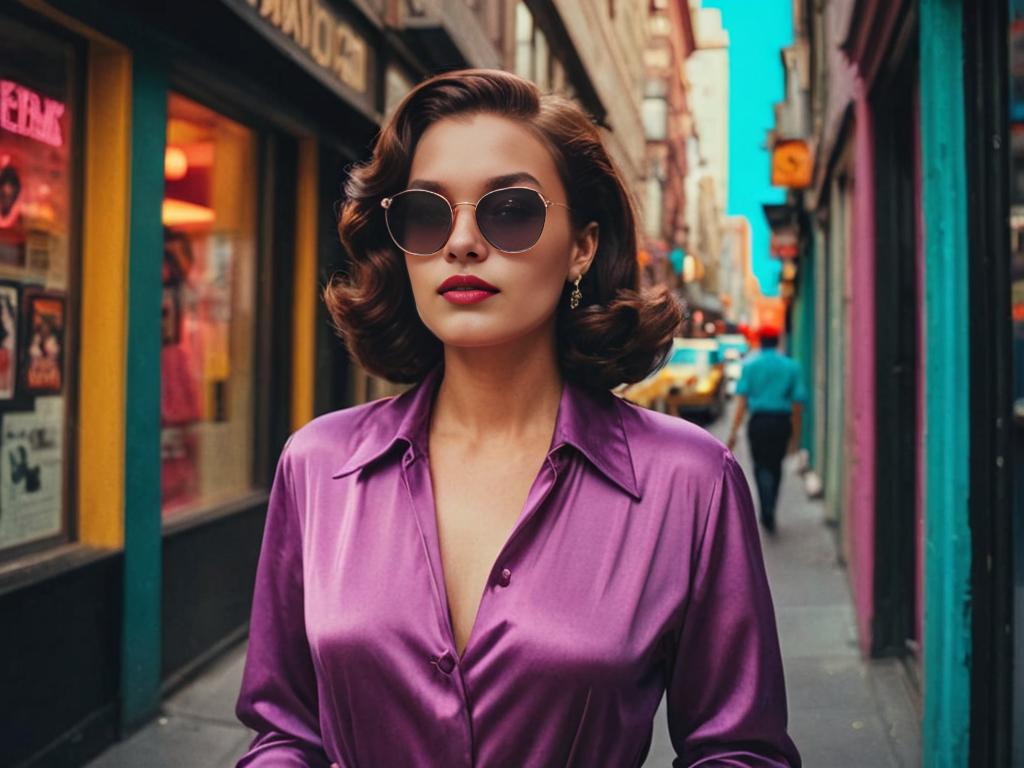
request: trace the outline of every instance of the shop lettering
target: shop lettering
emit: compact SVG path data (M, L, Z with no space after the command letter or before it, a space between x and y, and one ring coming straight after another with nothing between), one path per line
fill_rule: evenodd
M365 93L367 88L366 81L367 51L365 41L354 32L350 26L340 20L318 0L247 0L249 6L256 10L260 16L297 44L319 66L356 91Z
M65 111L65 105L55 100L43 97L31 90L10 80L0 80L0 128L13 133L31 138L55 147L61 147L63 143L60 125L60 119Z

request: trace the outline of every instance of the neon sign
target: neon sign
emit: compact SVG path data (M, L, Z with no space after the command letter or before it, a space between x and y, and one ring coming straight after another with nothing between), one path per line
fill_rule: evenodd
M10 80L0 80L0 128L10 132L36 140L55 147L62 147L63 141L60 125L60 119L65 111L65 104L42 96L28 88Z

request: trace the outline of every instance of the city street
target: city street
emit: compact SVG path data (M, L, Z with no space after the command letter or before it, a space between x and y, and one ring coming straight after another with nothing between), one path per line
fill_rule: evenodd
M899 661L864 661L857 648L856 629L846 574L837 564L832 530L823 524L822 504L807 500L801 479L789 459L779 501L777 534L761 537L775 607L787 681L790 732L808 768L915 768L920 765L918 715ZM651 753L644 766L669 766L674 754L666 731L664 705L657 716ZM735 449L753 489L750 454L742 435ZM709 428L722 441L727 436L732 414L731 406L726 414Z
M809 768L912 768L920 764L917 712L898 661L864 661L857 650L855 624L845 574L836 564L831 530L823 524L820 503L806 501L801 480L789 465L780 500L778 534L761 537L777 615L788 686L791 734ZM220 768L231 765L244 751L252 735L234 719L233 710L244 662L244 645L224 655L192 683L165 701L161 717L90 764L90 768ZM662 707L656 718L652 747L645 765L650 768L670 766L674 757ZM732 409L709 428L722 440L727 432ZM750 477L749 455L743 439L736 452Z
M0 768L198 768L234 765L260 730L287 728L258 709L277 700L295 717L291 680L316 682L324 744L353 745L348 762L394 765L631 765L640 761L660 687L667 629L687 620L677 683L696 714L674 713L681 728L716 744L771 743L783 765L797 761L782 729L779 666L762 652L774 608L787 681L788 729L807 766L910 768L1024 767L1024 0L212 0L164 3L13 0L0 10L0 628ZM595 387L660 412L709 414L697 423L725 443L735 415L748 421L734 450L764 514L757 522L771 593L744 572L752 540L699 525L716 498L731 505L743 481L732 462L721 483L700 447L650 425L634 443L625 420L584 394ZM542 463L561 378L581 385L554 434L589 457L560 474L558 456ZM644 766L676 763L662 700ZM249 678L236 716L247 646L267 667ZM441 370L445 389L429 419L423 396ZM408 642L380 644L382 626L409 630ZM257 762L279 764L290 746L273 742Z

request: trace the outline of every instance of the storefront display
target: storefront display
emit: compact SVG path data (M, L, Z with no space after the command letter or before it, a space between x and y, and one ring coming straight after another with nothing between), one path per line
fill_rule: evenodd
M336 270L346 265L332 220L349 165L364 159L381 120L385 66L393 69L389 98L399 98L426 66L395 47L380 1L299 3L299 28L283 5L240 0L175 4L16 0L0 5L0 626L11 626L0 654L13 660L0 686L0 765L87 765L113 740L133 732L157 711L161 696L244 635L275 461L295 424L352 401L347 354L325 321L315 338L301 336L294 319L312 316L318 307L321 257ZM332 385L315 411L307 395L327 377Z
M70 44L0 16L0 557L8 556L30 543L67 536L65 428L67 415L64 394L67 374L65 349L69 324L67 299L74 185L75 53Z
M255 203L254 141L252 131L182 96L172 95L169 101L163 213L164 232L161 369L161 420L162 496L165 516L198 510L252 489L252 390Z

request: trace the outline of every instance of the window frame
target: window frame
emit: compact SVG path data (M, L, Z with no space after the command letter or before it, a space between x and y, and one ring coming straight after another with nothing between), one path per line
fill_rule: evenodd
M175 65L168 83L167 98L175 93L250 130L253 134L254 160L257 164L255 202L258 212L254 235L253 304L261 309L253 313L252 382L251 410L253 443L250 461L251 489L215 501L201 502L167 519L160 509L162 536L174 535L256 507L266 503L279 450L289 432L290 394L292 372L291 359L286 352L291 343L290 309L292 292L290 276L294 255L294 181L296 171L295 136L244 105L254 101L253 97L219 80L211 81L208 72ZM290 166L292 179L283 179Z
M48 19L15 5L0 12L0 19L5 19L51 42L57 43L70 53L67 105L71 114L69 164L67 285L64 290L65 310L63 384L64 415L62 455L63 475L61 528L59 532L6 547L0 547L0 575L16 570L39 557L74 545L79 541L78 496L78 433L80 322L83 232L83 198L85 159L85 110L88 106L86 87L88 72L87 41ZM20 349L22 342L19 338L16 356L20 365ZM20 301L24 300L23 289L20 293ZM19 316L23 310L19 301Z

